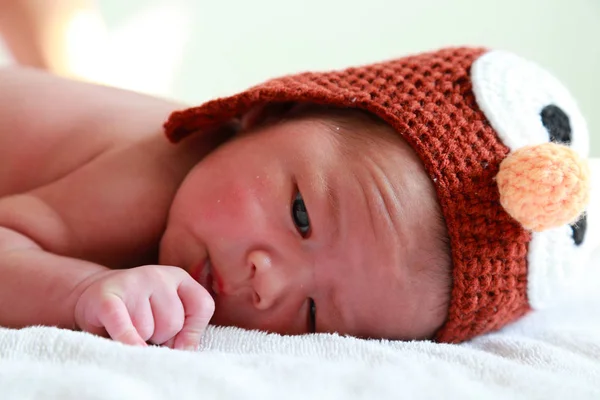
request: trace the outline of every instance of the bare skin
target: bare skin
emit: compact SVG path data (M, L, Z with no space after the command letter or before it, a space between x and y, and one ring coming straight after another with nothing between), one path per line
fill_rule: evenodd
M0 127L0 154L4 168L0 172L0 326L18 327L40 324L82 329L130 344L156 343L183 349L195 349L208 322L292 334L314 331L402 339L429 338L445 319L444 280L429 279L428 275L436 262L435 202L431 186L415 156L397 135L382 131L366 142L341 141L318 120L302 118L253 130L216 149L229 136L223 132L199 133L175 147L164 139L161 125L169 113L183 105L119 90L68 81L30 70L0 70ZM314 322L309 309L316 311Z
M192 170L176 195L161 249L161 263L181 265L208 288L215 299L216 307L213 323L291 334L314 332L336 332L360 337L402 339L422 339L430 337L445 320L444 280L431 279L426 274L440 262L432 255L439 254L439 243L435 238L435 200L430 184L412 150L389 128L375 128L363 122L356 129L369 129L370 141L341 140L317 119L308 117L260 128L228 143L212 153ZM294 207L300 200L307 209L309 223L294 215Z
M0 70L0 157L3 166L0 170L0 325L14 327L41 324L74 327L105 334L127 343L142 344L149 340L158 343L172 339L175 348L193 348L212 313L212 299L202 287L179 268L156 266L159 242L174 193L191 167L218 144L216 135L201 135L176 147L165 141L161 126L169 113L183 105L115 89L69 81L31 70L11 68ZM152 285L158 296L167 300L158 305L160 315L166 315L172 307L181 311L165 321L147 312L151 309ZM144 269L132 268L148 264ZM136 286L125 284L138 281Z

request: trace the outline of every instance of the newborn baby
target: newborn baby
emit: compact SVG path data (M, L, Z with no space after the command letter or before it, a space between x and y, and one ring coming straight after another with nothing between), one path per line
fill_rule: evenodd
M445 320L450 292L450 257L447 236L431 182L413 151L387 124L359 111L297 106L275 120L261 121L269 110L254 111L244 122L244 127L238 136L209 155L190 172L176 194L161 247L160 264L181 266L208 289L216 301L213 323L291 334L314 332L336 332L365 337L405 339L430 338Z
M0 173L0 325L15 327L43 324L82 329L131 344L155 343L183 349L195 349L208 322L287 334L335 332L369 338L414 339L459 342L499 328L534 308L545 305L559 282L544 279L574 260L585 237L585 219L578 219L587 201L587 168L577 154L587 155L587 133L582 117L567 91L545 71L510 54L479 49L447 49L379 64L328 73L305 74L273 80L235 96L172 113L164 126L170 145L161 131L159 121L181 105L21 71L0 74L0 122L12 128L0 134L0 157L8 168Z

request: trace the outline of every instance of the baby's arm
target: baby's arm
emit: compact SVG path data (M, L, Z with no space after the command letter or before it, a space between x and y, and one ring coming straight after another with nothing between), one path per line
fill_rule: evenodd
M12 230L0 227L0 325L10 327L21 327L39 324L67 328L80 328L100 335L108 333L113 339L132 345L144 345L148 341L158 344L166 344L173 348L193 350L197 348L201 334L207 325L214 310L214 303L208 293L184 271L176 267L160 266L148 266L125 270L112 271L96 264L47 252L29 238Z
M0 227L0 325L8 327L21 327L40 324L68 328L75 328L74 313L75 305L82 289L82 282L95 274L103 272L107 269L97 264L44 252L39 245L26 236L4 227Z
M219 141L201 136L180 146L173 146L165 139L161 126L168 113L178 108L178 104L125 91L65 80L36 71L11 68L0 71L0 274L0 326L20 327L40 324L79 328L97 333L106 329L111 336L128 343L157 342L173 337L175 347L186 347L192 342L196 343L212 312L213 304L209 294L182 269L166 266L144 265L152 262L174 191L192 166ZM160 304L152 304L151 298L161 298ZM114 267L130 268L122 270L109 269Z

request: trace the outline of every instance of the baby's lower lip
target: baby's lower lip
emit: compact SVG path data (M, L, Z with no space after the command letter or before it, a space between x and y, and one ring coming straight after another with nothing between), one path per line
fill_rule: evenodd
M212 274L212 267L210 259L206 259L203 263L200 264L194 277L194 279L200 283L211 295L214 299L217 294L214 289L214 280Z

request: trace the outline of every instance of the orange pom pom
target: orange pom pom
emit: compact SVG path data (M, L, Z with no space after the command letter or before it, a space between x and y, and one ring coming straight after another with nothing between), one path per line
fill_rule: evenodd
M576 152L568 147L554 143L543 144L521 148L510 154L500 165L500 169L496 178L500 195L500 201L505 210L526 229L534 231L541 231L575 222L583 212L589 201L590 181L590 172L586 161L580 158Z

